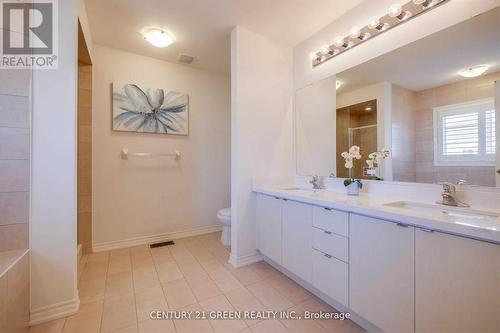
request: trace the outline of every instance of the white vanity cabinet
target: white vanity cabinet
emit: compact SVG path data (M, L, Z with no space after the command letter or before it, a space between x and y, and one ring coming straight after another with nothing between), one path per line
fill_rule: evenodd
M310 283L312 280L312 263L311 259L312 243L312 206L294 201L285 201L283 205L283 266L290 271L302 279Z
M313 226L312 230L313 242L313 263L312 284L316 288L347 307L348 306L349 282L348 278L349 270L348 236L349 224L349 213L322 207L313 206Z
M257 248L266 256L300 278L308 284L384 331L391 332L500 332L500 245L448 234L418 226L380 219L261 194L257 194L256 216L257 222Z
M420 332L500 332L500 246L494 244L436 232L426 232L416 228L415 235L415 331Z
M279 198L263 195L257 195L256 200L256 221L257 233L256 237L257 241L257 247L260 252L278 264L282 264L282 212L283 200Z
M350 265L350 308L355 312L385 331L392 332L410 332L414 330L414 228L409 226L363 216L350 214Z

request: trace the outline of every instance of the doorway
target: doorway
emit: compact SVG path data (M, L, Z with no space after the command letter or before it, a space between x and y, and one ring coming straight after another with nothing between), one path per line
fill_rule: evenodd
M78 230L77 235L79 256L83 253L88 253L92 252L92 63L90 55L80 23L78 21L78 106L77 110L78 118L78 152L77 159L78 169L77 173L78 185L78 196L77 205L78 213L77 222Z

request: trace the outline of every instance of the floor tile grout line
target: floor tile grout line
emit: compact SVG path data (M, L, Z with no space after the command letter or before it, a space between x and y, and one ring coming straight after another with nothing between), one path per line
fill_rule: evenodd
M100 322L99 327L99 332L103 331L102 330L102 326L104 317L105 308L106 292L108 281L108 273L110 261L110 253L108 250L106 256L106 260L107 266L106 264L105 281L104 293L103 295L102 306Z
M133 271L134 266L133 263L132 258L132 254L131 247L129 247L128 254L129 259L130 261L130 265L132 281L132 287L134 303L134 309L136 320L135 325L138 332L139 329L139 321L137 311L136 291L135 286L135 281Z
M200 303L196 297L191 286L190 285L187 280L186 277L182 271L181 272L182 276L183 274L183 278L186 282L186 284L190 290L197 302L187 306L191 306L195 304L196 304L203 309ZM184 246L186 249L199 265L204 269L199 262L197 258L193 255L189 249ZM209 319L208 322L211 328L212 332L215 332L215 329ZM176 262L177 262L177 266L178 264L177 259L171 254ZM170 248L169 251L170 253Z

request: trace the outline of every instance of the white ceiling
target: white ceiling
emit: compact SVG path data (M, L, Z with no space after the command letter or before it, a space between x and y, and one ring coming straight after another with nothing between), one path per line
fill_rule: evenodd
M278 41L293 46L304 40L364 0L85 0L93 39L96 44L119 49L176 63L179 52L194 56L196 60L191 66L207 70L226 73L230 73L230 32L234 26L239 25ZM175 43L166 49L155 48L142 39L141 32L146 27L160 27L171 33L175 39Z
M465 79L458 75L461 70L476 65L488 64L490 68L485 74L500 71L500 6L485 13L396 50L348 70L339 74L337 78L343 82L343 86L339 90L340 94L366 85L384 81L391 82L414 91L419 91Z

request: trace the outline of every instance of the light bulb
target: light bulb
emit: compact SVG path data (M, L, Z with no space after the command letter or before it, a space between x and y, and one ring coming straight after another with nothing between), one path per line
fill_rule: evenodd
M166 32L160 29L152 29L144 33L144 38L150 43L154 46L157 47L161 48L166 47L172 44L173 42L173 38Z
M340 47L345 47L345 43L344 38L340 37L337 37L334 42L335 46Z
M413 3L416 5L421 5L425 8L429 6L430 5L432 4L430 3L434 1L424 0L413 0Z
M321 49L321 52L324 54L328 54L333 55L334 53L334 51L327 45L323 45Z
M353 38L357 38L360 37L361 33L359 28L357 27L353 27L350 32L350 36Z
M379 18L375 17L373 17L369 19L368 27L371 29L375 29L380 25L380 21Z
M381 31L386 30L389 26L389 24L380 22L380 19L376 17L371 17L368 23L368 27L371 29Z
M393 4L389 9L389 16L394 18L400 16L402 13L402 6L399 4Z

